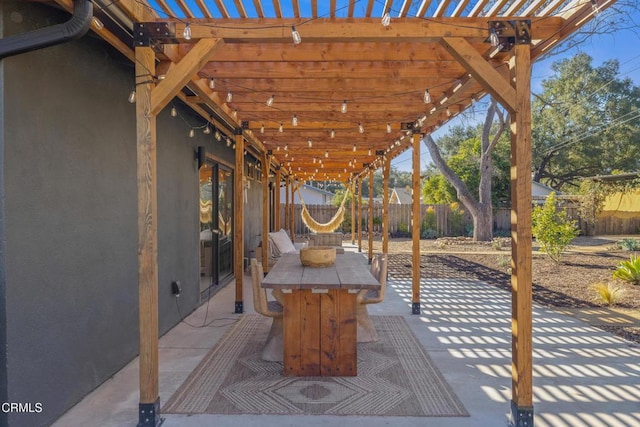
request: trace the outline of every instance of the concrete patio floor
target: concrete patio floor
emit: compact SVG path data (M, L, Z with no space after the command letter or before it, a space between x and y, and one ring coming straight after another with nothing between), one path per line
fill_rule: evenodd
M410 315L411 281L390 277L385 302L369 307L370 314L403 315L414 333L464 405L471 417L418 419L414 417L320 416L190 415L162 414L165 426L269 427L302 426L352 426L359 427L428 425L432 427L490 427L507 425L511 394L511 355L510 294L477 281L422 279L422 315ZM640 427L640 347L566 315L534 305L534 407L536 427ZM233 314L234 287L232 282L188 317L160 340L160 401L165 403L202 358L240 315ZM138 390L137 358L75 406L55 423L56 427L95 426L135 426L137 422ZM245 311L252 313L250 277L245 275ZM214 322L205 327L194 327L202 324L205 318Z

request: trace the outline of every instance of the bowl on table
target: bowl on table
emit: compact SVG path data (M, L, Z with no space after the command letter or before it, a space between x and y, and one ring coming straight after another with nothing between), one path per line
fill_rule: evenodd
M300 249L300 258L302 265L309 267L325 267L333 265L336 259L336 250L334 247L324 246L312 246L308 247L304 247Z

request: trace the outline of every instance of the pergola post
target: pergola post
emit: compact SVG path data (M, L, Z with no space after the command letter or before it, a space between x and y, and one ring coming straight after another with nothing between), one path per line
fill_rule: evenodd
M372 262L373 254L373 178L374 174L372 167L369 171L369 189L368 224L368 260L370 264Z
M287 176L285 184L285 199L284 220L284 224L282 227L283 229L287 229L289 223L290 209L290 198L289 200L290 192L290 178L291 177Z
M413 169L412 174L412 254L412 314L420 314L420 262L421 258L420 251L420 162L420 139L418 134L411 135L413 151L412 156L412 165Z
M266 249L268 246L269 220L269 163L269 159L266 153L263 153L262 157L263 169L264 172L262 182L262 247ZM262 257L263 271L267 272L269 270L268 261L268 250L267 255Z
M512 422L515 427L533 427L532 374L532 234L531 228L532 200L531 166L532 162L531 127L531 93L530 89L531 73L531 53L529 43L514 46L514 57L511 64L512 80L514 84L516 96L515 109L511 121L511 195L512 209L511 213L512 231L512 273L511 277L512 293L512 391L511 410Z
M156 144L156 115L152 113L152 92L154 85L152 76L155 72L155 55L152 47L135 47L136 99L137 167L138 205L138 281L139 303L139 385L140 391L138 427L152 427L160 424L159 376L158 353L158 278L157 191Z
M389 243L389 184L390 164L391 160L390 156L384 156L382 164L383 179L383 198L382 239L382 251L385 255L388 253Z
M274 227L274 231L278 231L281 227L280 204L280 194L281 174L281 170L278 166L275 172L274 195L274 222L275 226Z
M355 246L355 227L356 223L355 212L355 205L356 201L355 194L355 182L352 182L350 186L351 196L352 194L351 211L351 244ZM346 193L345 196L346 198Z
M358 209L357 213L358 221L358 252L362 252L362 178L358 178Z
M244 140L241 127L235 130L235 161L234 184L234 268L236 289L235 290L235 313L243 313L243 288L244 266Z

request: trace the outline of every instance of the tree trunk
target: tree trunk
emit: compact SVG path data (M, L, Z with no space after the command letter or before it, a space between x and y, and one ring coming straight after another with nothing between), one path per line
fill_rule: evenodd
M491 184L493 172L493 164L491 154L505 127L505 121L501 112L497 107L497 101L492 99L486 116L481 139L480 176L480 182L478 190L478 201L475 200L466 185L447 164L441 155L438 147L431 136L427 135L423 140L428 149L434 163L438 169L456 190L458 198L473 217L474 231L473 237L475 241L490 241L493 237L493 214L491 196ZM497 130L492 140L491 135L491 128L496 114L499 119Z

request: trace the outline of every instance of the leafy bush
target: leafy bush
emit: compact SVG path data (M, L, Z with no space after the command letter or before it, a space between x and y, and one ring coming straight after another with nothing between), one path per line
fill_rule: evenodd
M610 283L597 283L591 286L596 296L597 300L608 306L615 305L619 300L624 293L623 289Z
M555 193L551 192L548 196L543 206L536 206L533 211L532 220L532 229L533 235L540 246L540 251L546 253L555 263L560 263L562 255L574 238L578 236L579 231L574 221L569 219L565 209L558 211L556 208L556 202Z
M640 240L631 238L625 238L618 242L618 244L619 248L626 251L640 251Z
M434 239L437 237L437 233L435 230L431 229L427 229L423 231L421 237L423 239Z
M450 234L453 236L458 236L462 235L464 231L463 228L464 211L460 208L458 202L452 202L450 205L450 214L449 218L450 230Z
M618 265L616 270L613 275L614 277L631 283L636 285L640 285L640 257L632 255L628 261L621 261Z
M425 231L429 230L433 230L435 231L437 227L436 220L436 216L435 209L431 206L429 206L426 210L424 216L422 224L422 230Z

